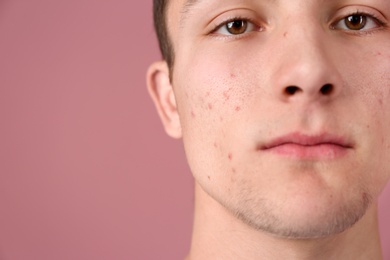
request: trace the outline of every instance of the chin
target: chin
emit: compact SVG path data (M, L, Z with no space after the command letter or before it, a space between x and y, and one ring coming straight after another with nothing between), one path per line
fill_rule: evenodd
M274 204L263 199L251 205L241 202L237 208L233 212L237 217L254 229L268 233L274 236L290 239L312 239L328 237L338 234L350 228L364 216L372 201L371 196L366 195L346 201L336 203L322 200L310 199L301 200L293 199L286 199L283 204ZM255 200L248 200L253 202Z

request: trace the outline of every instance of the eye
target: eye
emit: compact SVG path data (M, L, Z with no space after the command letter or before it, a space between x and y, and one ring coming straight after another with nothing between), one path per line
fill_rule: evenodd
M356 13L343 18L343 19L339 20L334 26L335 29L347 30L352 31L358 31L374 29L380 26L381 22L376 18L370 15Z
M259 30L258 29L258 27L253 23L245 19L234 19L229 21L228 21L217 27L214 31L215 34L228 35L239 35L253 31Z

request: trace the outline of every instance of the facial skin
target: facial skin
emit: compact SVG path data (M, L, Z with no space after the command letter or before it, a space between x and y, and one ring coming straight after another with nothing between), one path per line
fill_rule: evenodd
M358 221L377 198L390 176L390 11L390 2L386 0L292 0L224 0L200 0L186 9L186 0L172 0L168 9L168 24L175 54L173 75L163 63L154 64L149 73L149 87L167 131L172 137L182 137L189 165L196 181L203 191L237 217L253 228L281 237L304 239L330 236L348 229ZM224 24L236 20L237 35L231 35ZM246 30L241 27L242 21L250 21ZM345 23L348 17L355 20ZM366 24L360 23L361 18Z

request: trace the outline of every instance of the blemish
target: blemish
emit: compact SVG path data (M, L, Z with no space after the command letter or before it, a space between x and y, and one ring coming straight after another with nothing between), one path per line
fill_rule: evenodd
M221 115L220 120L221 122L225 120L224 119Z
M218 146L217 142L213 142L215 143L213 144L215 148L218 148Z
M380 55L381 57L382 53L378 51L377 54L379 57Z
M284 32L283 36L286 37L288 34L288 32Z
M208 179L211 180L211 178L212 177L208 176Z
M194 118L196 117L196 113L195 115L194 111L191 111L191 117Z
M232 168L232 172L235 173L236 173L236 169L234 168Z
M208 103L208 107L211 111L213 107L214 106L210 103Z
M383 101L380 97L378 100L379 104L383 105Z
M210 92L208 92L210 91L206 92L206 97L209 97L210 96Z
M229 96L227 91L225 91L224 90L223 95L225 99L225 101L229 100L230 98L230 96Z
M232 153L230 153L228 154L228 158L231 162L233 157Z
M231 73L230 76L231 78L235 78L237 76L233 73Z
M236 106L235 108L235 112L236 110L237 112L241 110L241 107L240 106Z

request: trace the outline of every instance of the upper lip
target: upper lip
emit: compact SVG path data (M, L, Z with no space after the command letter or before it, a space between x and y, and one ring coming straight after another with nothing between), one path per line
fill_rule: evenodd
M293 132L270 140L269 142L266 142L260 146L260 150L264 150L287 144L295 144L305 146L313 146L326 144L337 145L346 148L353 148L353 144L348 141L344 137L327 133L323 133L314 135L310 135L297 132Z

